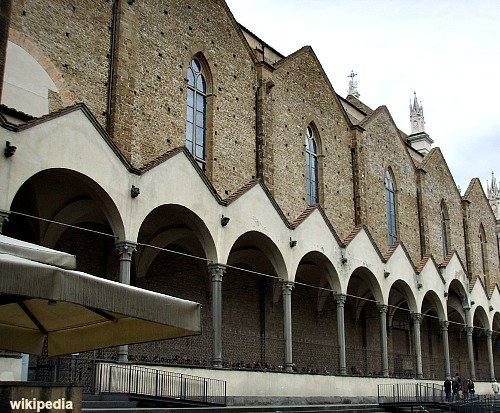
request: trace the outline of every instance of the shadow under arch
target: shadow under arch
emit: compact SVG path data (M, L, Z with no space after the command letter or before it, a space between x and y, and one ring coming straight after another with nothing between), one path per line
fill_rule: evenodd
M222 329L223 365L232 368L260 369L274 371L283 369L284 351L283 326L282 281L288 280L285 262L277 246L267 235L256 231L249 231L237 238L229 252L225 274L222 283Z
M321 251L310 251L302 257L297 267L295 277L295 286L292 293L293 341L294 364L299 372L308 373L330 373L339 371L338 342L337 304L334 295L342 292L338 274L332 263Z
M425 378L434 379L442 379L446 374L446 367L444 363L444 346L441 326L441 322L446 320L446 313L441 300L435 291L429 290L424 295L420 311L422 318L420 322L420 328L422 363L422 370Z
M347 374L362 375L371 375L378 376L382 375L382 349L380 329L381 325L378 305L384 304L382 290L374 274L366 267L360 266L353 271L348 281L344 321L345 325L346 359Z
M178 248L179 252L205 258L204 263L217 262L217 252L214 240L207 226L199 216L184 206L172 204L158 206L146 216L139 229L137 242L141 244L147 244L158 248L140 246L137 251L135 263L136 273L138 278L145 276L151 265L163 248L174 245L174 249Z
M15 195L11 205L12 216L6 227L7 234L17 234L23 239L49 247L53 247L66 229L66 226L16 215L15 212L34 216L75 226L83 222L97 222L103 226L108 226L116 239L123 239L125 232L123 221L115 203L102 187L96 182L87 176L73 170L58 168L53 168L41 171L32 176L23 183Z

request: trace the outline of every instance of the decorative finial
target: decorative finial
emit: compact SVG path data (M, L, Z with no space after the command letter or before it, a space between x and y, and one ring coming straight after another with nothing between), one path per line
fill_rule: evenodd
M355 76L357 76L357 75L352 69L351 72L348 76L348 78L350 78L349 84L348 95L351 95L357 98L359 98L360 95L357 89L357 81L354 80Z

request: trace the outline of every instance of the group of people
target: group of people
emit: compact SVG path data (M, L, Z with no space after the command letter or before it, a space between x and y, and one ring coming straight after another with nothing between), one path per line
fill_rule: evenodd
M475 385L474 380L470 377L464 384L460 375L457 371L456 375L451 378L447 377L444 383L444 388L447 402L451 402L470 397L474 397L475 393Z
M470 377L464 384L458 372L451 379L447 377L444 383L444 388L447 402L457 401L461 399L473 398L475 394L475 385L474 380ZM495 398L499 396L500 390L500 385L495 379L492 384L492 388Z

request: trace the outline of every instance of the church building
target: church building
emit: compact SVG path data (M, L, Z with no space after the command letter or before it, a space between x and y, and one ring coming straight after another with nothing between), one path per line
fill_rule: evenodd
M423 108L416 95L410 97L409 125L396 125L386 105L371 108L362 101L352 71L347 94L334 89L312 47L305 46L286 57L236 21L224 0L82 0L78 1L2 0L0 7L0 145L0 228L3 235L75 255L79 272L202 303L202 333L190 337L102 349L63 357L29 356L29 379L51 379L56 369L62 381L72 378L85 387L95 360L166 366L175 371L228 380L228 397L239 398L332 397L376 395L376 384L409 379L442 380L459 372L485 386L500 373L500 282L499 249L500 188L494 178L485 190L476 176L462 195L441 152L426 131Z

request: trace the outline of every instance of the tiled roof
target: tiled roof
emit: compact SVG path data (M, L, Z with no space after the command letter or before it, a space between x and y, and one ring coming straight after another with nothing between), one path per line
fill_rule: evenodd
M312 212L318 208L318 205L314 204L316 205L310 205L291 223L294 228L301 224Z

